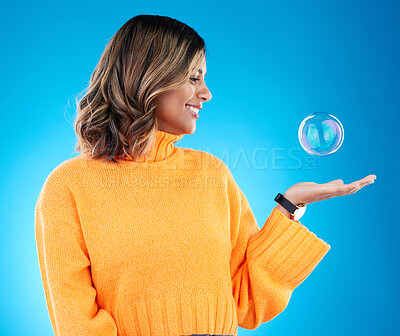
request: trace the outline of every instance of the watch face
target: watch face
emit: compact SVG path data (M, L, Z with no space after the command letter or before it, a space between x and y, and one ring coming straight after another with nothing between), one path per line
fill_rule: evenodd
M294 216L294 220L296 221L300 219L302 217L306 210L306 206L302 206L295 210Z

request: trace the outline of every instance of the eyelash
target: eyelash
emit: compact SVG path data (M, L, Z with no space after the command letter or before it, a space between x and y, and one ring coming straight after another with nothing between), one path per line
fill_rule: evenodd
M195 81L195 82L199 80L198 78L189 78L194 81Z

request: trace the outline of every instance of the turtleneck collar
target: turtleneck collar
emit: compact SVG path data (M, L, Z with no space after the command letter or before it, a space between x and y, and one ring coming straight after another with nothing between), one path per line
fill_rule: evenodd
M157 132L155 141L154 148L149 154L148 158L141 158L139 162L143 163L156 162L162 161L167 159L177 151L177 147L174 146L174 143L182 138L184 134L179 135L159 130ZM125 157L124 159L130 161L134 161L129 157Z

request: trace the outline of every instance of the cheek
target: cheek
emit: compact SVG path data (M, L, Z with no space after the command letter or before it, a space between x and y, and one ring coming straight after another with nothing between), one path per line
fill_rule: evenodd
M194 85L188 83L173 92L168 93L160 97L156 106L159 106L158 110L161 115L173 113L177 112L177 107L183 106L187 103L193 98L195 91Z
M195 88L193 84L187 83L182 87L181 94L182 99L186 102L185 103L189 101L194 95L195 93Z

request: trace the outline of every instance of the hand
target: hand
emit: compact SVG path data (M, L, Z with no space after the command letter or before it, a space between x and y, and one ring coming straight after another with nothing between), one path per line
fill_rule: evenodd
M284 195L289 201L296 205L300 203L308 204L338 196L342 196L354 193L369 184L374 183L376 176L372 174L360 180L345 185L341 179L336 180L323 184L319 184L312 182L303 182L294 185L287 190Z

